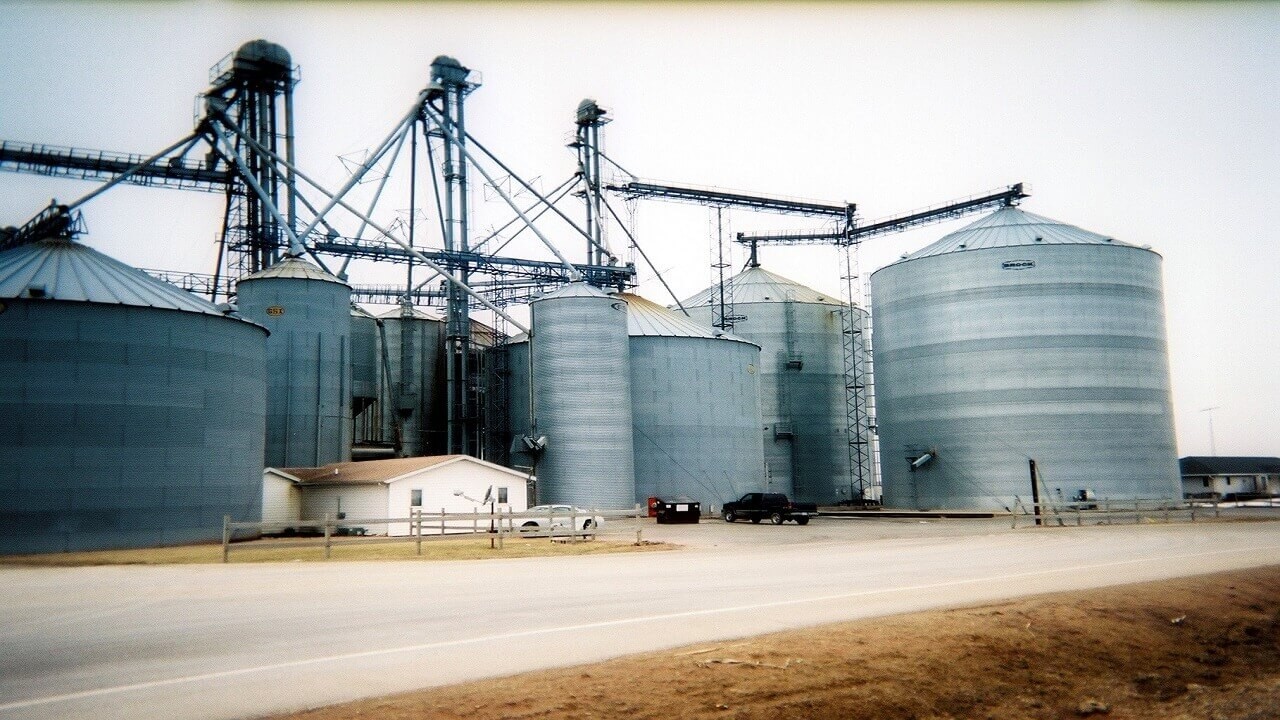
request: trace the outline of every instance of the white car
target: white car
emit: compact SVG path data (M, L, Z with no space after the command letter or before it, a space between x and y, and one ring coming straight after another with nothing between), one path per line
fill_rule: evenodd
M592 515L590 511L567 505L540 505L529 508L524 514L530 514L535 516L515 519L521 531L529 531L544 530L550 528L569 528L571 517L574 521L574 529L580 531L588 531L599 528L604 522L603 517Z

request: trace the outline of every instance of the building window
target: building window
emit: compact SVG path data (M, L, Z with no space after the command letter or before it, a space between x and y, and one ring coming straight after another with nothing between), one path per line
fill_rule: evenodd
M1227 477L1225 482L1226 486L1231 486L1233 480L1229 477Z
M497 502L501 504L508 503L508 487L499 487L497 495Z
M1204 478L1203 481L1203 487L1205 488L1209 488L1210 486L1210 481L1208 478Z
M411 489L411 507L422 507L422 489Z

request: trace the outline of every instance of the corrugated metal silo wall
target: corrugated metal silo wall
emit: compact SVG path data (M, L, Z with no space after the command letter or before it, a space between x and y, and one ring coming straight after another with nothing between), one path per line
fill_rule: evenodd
M1136 247L1090 245L1043 245L966 251L906 261L875 272L871 283L875 313L875 356L885 505L897 507L995 509L1032 496L1027 458L1035 458L1052 500L1088 488L1099 498L1179 498L1179 477L1172 419L1159 255ZM938 459L911 473L907 459L936 448Z
M574 503L583 507L618 508L632 507L635 499L634 456L626 302L607 297L560 297L535 301L532 305L534 335L531 346L537 432L549 439L537 469L539 503Z
M685 495L709 508L737 498L746 492L764 490L762 422L760 412L760 349L747 343L718 339L688 337L632 336L630 342L635 458L636 502L646 502L651 495L670 499Z
M814 303L772 302L735 304L734 311L748 319L737 322L731 332L761 346L760 377L764 453L769 490L788 494L796 501L832 504L849 496L849 465L841 319L839 306ZM711 307L689 308L694 320L711 323Z
M351 437L350 288L338 283L285 277L277 278L245 279L237 287L237 306L245 317L268 328L267 357L268 375L266 465L273 467L313 467L350 459Z
M158 309L56 301L5 300L0 316L0 377L4 378L0 404L0 542L0 554L154 546L220 539L224 514L241 521L260 518L265 402L265 332L249 323L217 316Z
M383 318L391 395L382 402L384 426L389 436L395 420L393 413L398 414L402 429L402 455L407 457L447 453L443 322L418 318Z
M378 332L375 318L365 315L351 314L351 348L352 396L361 400L376 400L379 386Z
M512 443L531 431L531 419L529 414L530 398L528 342L517 342L495 346L489 350L492 381L487 396L489 402L488 417L493 425L488 437L488 459L496 463L526 471L532 464L532 460L528 455L512 451Z

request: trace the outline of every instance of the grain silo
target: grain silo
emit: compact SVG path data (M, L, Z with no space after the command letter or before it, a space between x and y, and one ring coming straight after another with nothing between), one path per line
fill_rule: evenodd
M848 423L842 325L843 302L755 265L726 281L726 297L731 299L733 314L740 318L733 323L733 333L761 346L760 385L766 484L770 491L788 493L794 500L830 504L852 499L856 482L849 473ZM683 302L696 321L710 324L719 297L718 286L706 290Z
M1070 499L1084 490L1099 498L1178 498L1179 491L1165 334L1160 256L1151 251L1011 207L1000 210L879 271L871 279L875 324L875 359L885 505L924 508L1001 508L1033 496L1029 460L1036 460L1044 500Z
M287 257L274 265L241 280L237 286L237 304L243 316L266 327L271 332L267 344L267 411L266 466L274 467L314 467L350 459L351 429L350 287L314 264L299 257Z
M649 496L670 499L687 496L708 508L764 488L764 451L761 430L759 369L761 351L757 345L693 321L687 317L636 295L622 294L628 305L628 318L635 459L636 501L644 503Z
M540 502L571 503L586 507L614 508L631 507L635 501L631 399L626 303L582 282L569 284L532 302L532 371L536 434L548 438L537 468L537 495Z
M387 375L382 406L382 419L385 432L398 435L398 456L405 457L447 453L446 405L447 398L444 385L444 324L441 320L409 304L380 315L383 331L381 338Z
M0 554L153 546L219 539L224 514L243 521L260 517L265 401L265 329L223 313L211 303L72 241L50 239L0 252L0 377L4 377L0 413Z
M352 459L394 458L394 440L383 430L382 407L379 401L383 385L383 373L380 349L380 335L383 331L376 316L353 302L351 312L351 344L352 402Z
M530 381L529 348L527 336L520 334L487 350L489 377L486 398L486 417L490 425L487 441L486 459L520 470L532 469L534 459L524 438L532 438L533 424L530 412L532 398Z

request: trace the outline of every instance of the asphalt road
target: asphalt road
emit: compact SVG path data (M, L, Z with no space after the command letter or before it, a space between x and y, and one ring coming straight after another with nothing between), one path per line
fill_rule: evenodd
M0 568L0 718L244 718L436 685L598 660L637 652L845 620L1022 596L1280 563L1280 521L1010 530L1003 522L878 523L821 518L807 527L709 523L693 527L645 527L646 538L669 536L691 546L679 551L606 556L436 563L329 563L53 569Z

